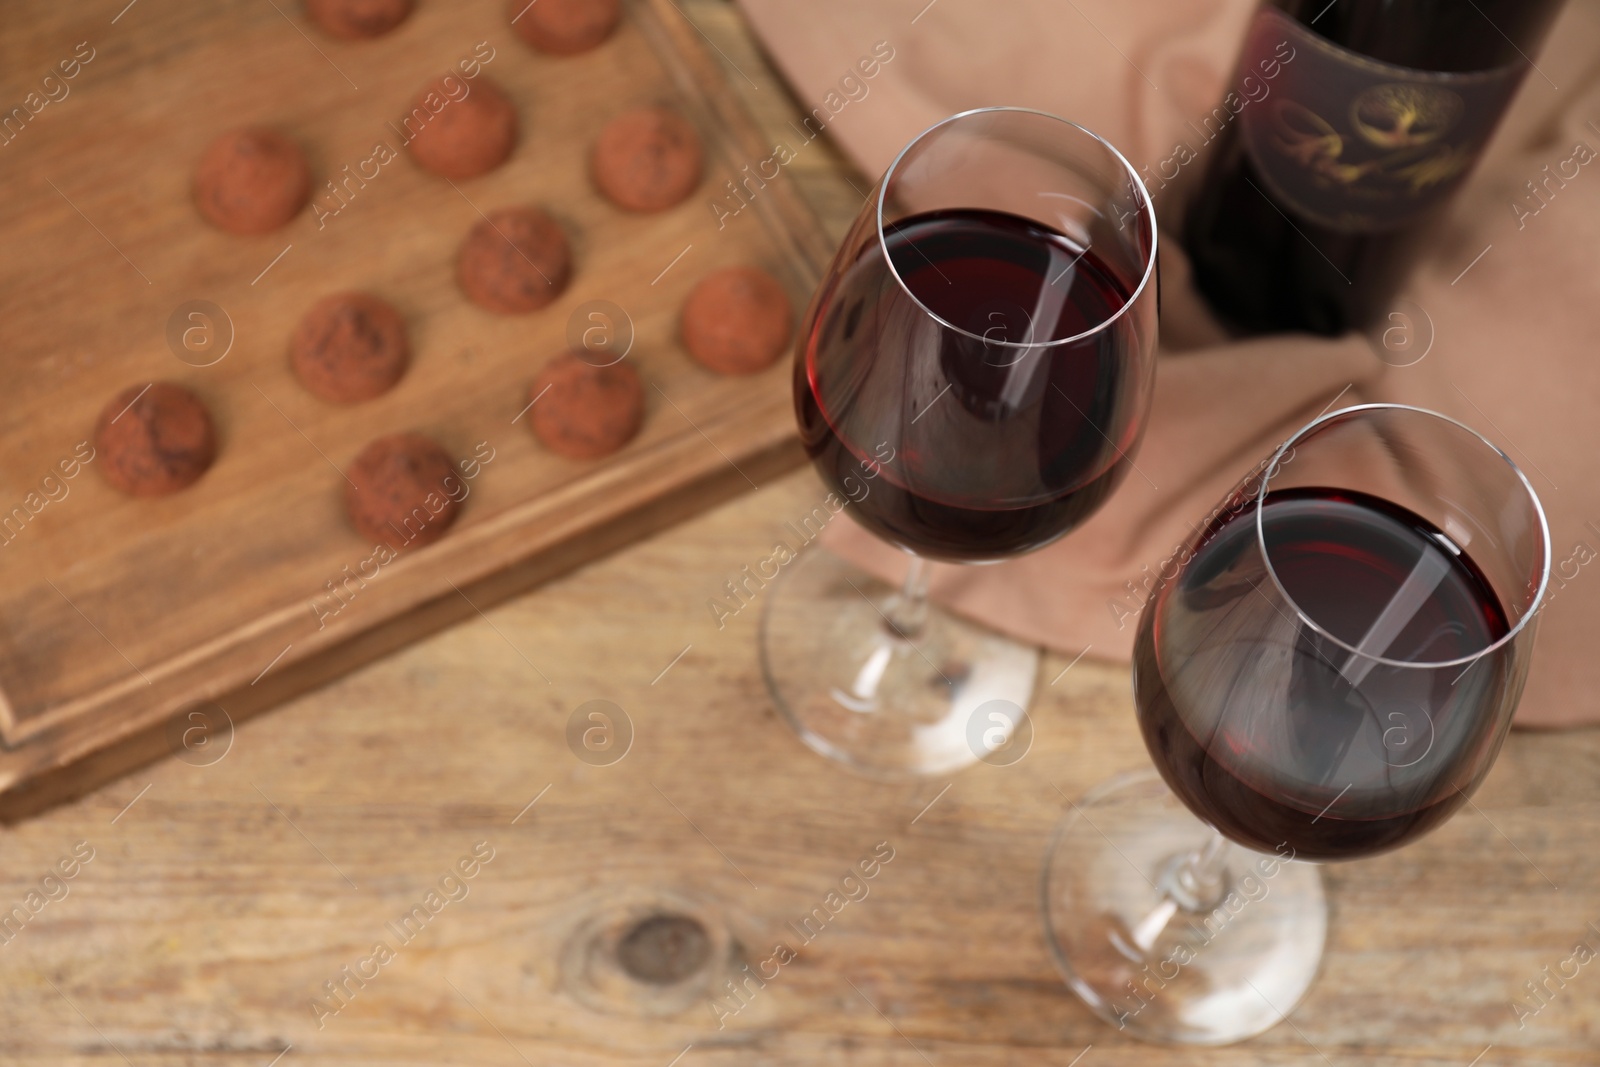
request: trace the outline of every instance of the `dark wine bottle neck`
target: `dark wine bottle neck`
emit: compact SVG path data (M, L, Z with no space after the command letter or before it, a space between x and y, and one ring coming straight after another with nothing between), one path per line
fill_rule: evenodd
M1421 70L1455 72L1490 70L1526 61L1537 50L1564 0L1267 0L1333 42L1381 61Z

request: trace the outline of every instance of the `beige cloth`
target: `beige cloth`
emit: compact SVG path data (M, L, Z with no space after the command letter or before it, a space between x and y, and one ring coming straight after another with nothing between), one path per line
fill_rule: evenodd
M1364 338L1277 337L1228 342L1194 295L1171 225L1205 163L1204 152L1165 186L1151 182L1162 224L1163 352L1153 413L1137 467L1102 511L1063 541L1032 555L984 568L937 567L932 587L937 600L1000 629L1071 654L1127 658L1140 599L1129 595L1219 498L1284 438L1328 405L1391 400L1433 408L1474 426L1517 459L1543 498L1552 524L1552 602L1545 614L1518 724L1556 726L1600 721L1600 566L1584 565L1600 556L1600 481L1593 477L1600 445L1600 158L1536 201L1524 184L1561 169L1579 143L1600 152L1600 0L1570 0L1499 132L1407 286L1415 332L1395 332L1386 362ZM812 116L875 178L909 138L952 112L999 104L1035 107L1072 119L1106 137L1151 174L1183 144L1202 149L1199 119L1219 101L1256 0L869 0L739 0ZM831 548L885 575L899 574L904 560L853 525L833 526ZM1430 344L1420 363L1396 367Z

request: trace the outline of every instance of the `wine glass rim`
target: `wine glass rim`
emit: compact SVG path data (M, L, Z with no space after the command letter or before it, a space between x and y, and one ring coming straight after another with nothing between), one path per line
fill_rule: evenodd
M1505 452L1474 428L1451 417L1429 409L1398 403L1372 403L1350 406L1323 414L1300 428L1275 451L1268 462L1255 495L1255 521L1258 545L1267 573L1277 590L1303 623L1339 647L1373 664L1410 669L1436 669L1470 665L1515 640L1543 608L1551 570L1551 544L1548 522L1542 500L1519 465ZM1447 423L1475 438L1506 464L1522 487L1538 521L1541 543L1540 582L1529 607L1500 639L1471 654L1450 660L1416 661L1397 660L1364 652L1326 630L1302 608L1281 582L1267 547L1262 513L1272 480L1284 456L1318 429L1335 420L1373 411L1403 411L1425 416Z
M931 318L945 328L987 345L1032 350L1076 343L1103 332L1130 310L1138 301L1156 273L1159 232L1149 191L1128 159L1109 141L1078 123L1039 109L1003 105L971 109L953 114L926 128L905 144L886 170L879 183L876 210L876 228L880 248L891 274L908 297ZM1117 311L1091 328L1074 335L1056 340L1023 342L999 341L973 333L948 321L927 306L906 284L889 253L884 233L884 208L891 179L908 153L926 138L943 127L974 116L1000 112L1007 112L1037 116L1069 126L1099 143L1120 163L1138 193L1140 204L1139 217L1149 228L1150 244L1142 276L1129 297Z

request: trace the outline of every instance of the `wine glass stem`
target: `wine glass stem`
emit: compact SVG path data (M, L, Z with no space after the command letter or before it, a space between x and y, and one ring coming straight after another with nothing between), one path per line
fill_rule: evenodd
M928 608L929 562L922 557L908 552L909 566L899 595L890 601L885 612L890 629L895 636L911 639L920 633L927 620Z
M1166 864L1157 874L1156 884L1162 894L1162 900L1129 930L1133 944L1141 954L1149 953L1166 928L1180 912L1190 914L1208 911L1218 906L1228 891L1226 863L1230 842L1214 829L1205 844Z
M1175 872L1176 889L1186 910L1207 910L1216 906L1226 893L1226 861L1230 843L1221 833L1213 829L1210 837L1204 845L1191 853Z

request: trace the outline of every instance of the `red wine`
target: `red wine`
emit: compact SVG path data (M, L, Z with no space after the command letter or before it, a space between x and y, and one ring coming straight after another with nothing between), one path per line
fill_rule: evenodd
M1183 232L1198 288L1221 318L1245 332L1296 330L1332 335L1371 325L1381 316L1412 263L1419 237L1465 179L1528 70L1529 62L1561 6L1561 0L1267 0L1247 34L1232 91L1215 113L1223 124L1198 196L1188 209Z
M1436 827L1459 807L1491 765L1510 720L1498 710L1519 691L1508 645L1470 665L1430 666L1477 655L1507 635L1508 619L1487 579L1446 534L1410 511L1366 494L1308 487L1269 493L1260 517L1273 573L1262 565L1254 506L1232 509L1199 538L1200 547L1178 576L1158 589L1136 640L1134 679L1139 719L1148 748L1166 781L1194 812L1235 841L1269 853L1287 844L1301 859L1350 859L1397 847ZM1352 655L1352 647L1408 667ZM1293 601L1277 595L1273 574ZM1315 620L1322 634L1298 617Z
M1135 288L1096 253L1038 222L992 210L953 210L914 215L884 229L886 259L874 240L818 297L820 309L797 355L795 396L802 442L823 478L852 500L855 519L884 539L925 557L965 561L995 560L1041 547L1066 533L1099 507L1120 482L1139 442L1147 379L1126 369L1139 344L1133 316L1119 316ZM1110 322L1107 328L1078 341L1070 340Z

